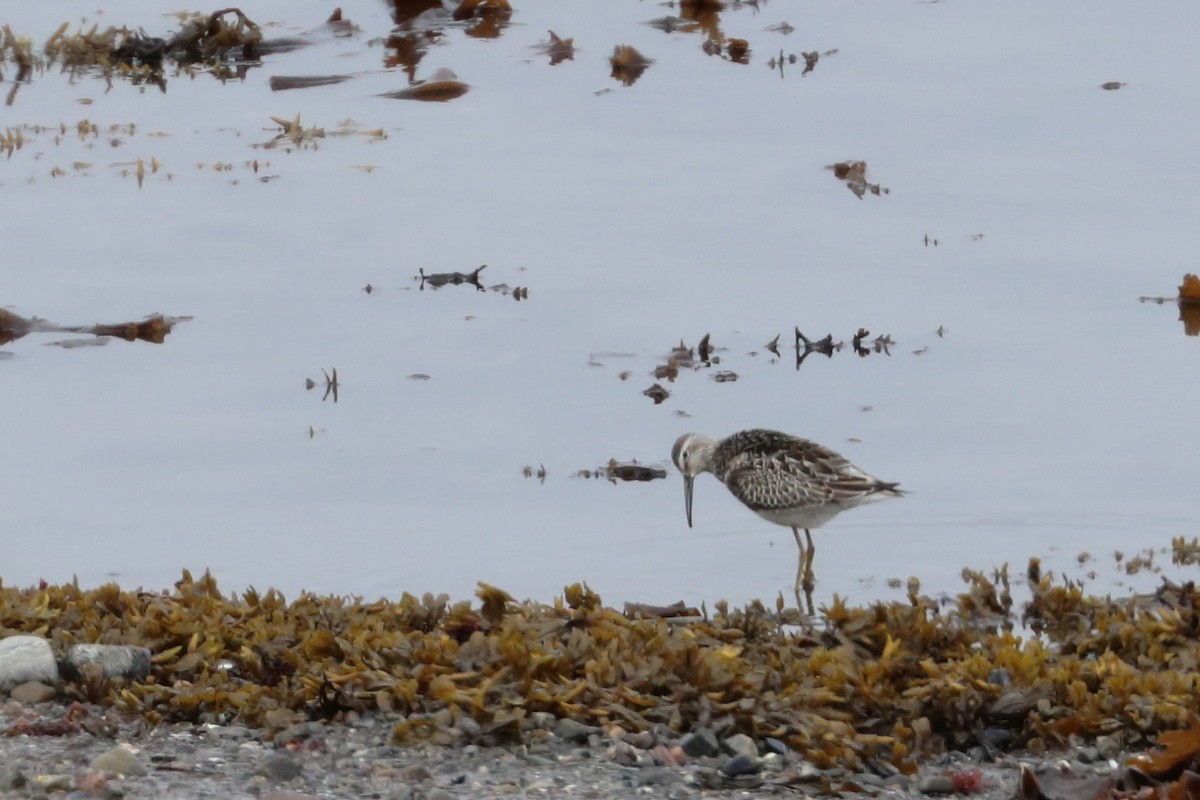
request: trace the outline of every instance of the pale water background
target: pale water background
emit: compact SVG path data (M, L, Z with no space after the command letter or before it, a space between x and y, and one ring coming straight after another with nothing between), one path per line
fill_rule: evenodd
M898 596L886 580L916 575L931 593L958 591L960 568L1024 567L1030 555L1077 576L1097 568L1099 591L1128 592L1112 559L1200 534L1196 426L1200 341L1185 336L1174 305L1139 304L1138 295L1173 295L1183 273L1197 270L1200 109L1194 42L1200 5L1111 2L765 2L724 11L721 30L751 42L748 66L704 55L701 34L665 33L642 23L674 9L635 0L522 0L501 38L479 41L452 24L420 63L418 78L449 66L473 89L444 105L380 99L407 79L382 67L392 18L383 2L343 2L357 35L269 58L242 82L169 76L168 91L39 73L0 114L0 126L51 125L0 164L1 305L68 325L190 314L161 345L123 341L69 350L46 345L73 336L34 334L2 347L0 577L7 584L71 580L159 588L209 566L227 591L253 586L377 596L434 591L467 598L479 580L543 601L582 579L613 603L790 597L796 555L790 532L754 517L708 475L697 480L694 530L685 526L681 479L618 485L571 475L616 458L666 466L676 436L768 426L817 439L913 494L843 515L817 533L817 601ZM145 0L96 11L96 2L6 3L0 20L39 45L64 21L136 26L163 36L178 22ZM847 341L860 325L896 340L891 355L769 359L763 344L794 329ZM642 395L671 345L708 334L737 383L684 371L659 406ZM278 36L318 26L331 5L273 0L241 7ZM387 137L325 137L316 150L261 150L277 132L270 115L312 126L386 130ZM485 262L484 282L528 287L528 301L462 286L418 292L416 272L468 271ZM862 158L889 195L857 199L824 166ZM622 42L657 60L631 88L611 79L606 56ZM268 76L362 72L339 86L271 93ZM576 40L576 58L553 67L534 47L550 29ZM833 50L810 75L767 67L771 55ZM336 366L342 384L336 405L302 383ZM98 138L54 135L85 117L106 132ZM140 158L163 164L139 189L130 164ZM523 466L546 467L545 483L522 476ZM797 28L791 35L766 30L785 19Z

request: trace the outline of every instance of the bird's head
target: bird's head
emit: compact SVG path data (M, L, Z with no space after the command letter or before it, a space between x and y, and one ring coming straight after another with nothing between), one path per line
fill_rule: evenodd
M685 434L678 439L672 448L672 461L682 474L685 482L685 507L688 524L692 528L692 508L693 486L695 476L708 469L710 455L716 443L710 438L697 434Z

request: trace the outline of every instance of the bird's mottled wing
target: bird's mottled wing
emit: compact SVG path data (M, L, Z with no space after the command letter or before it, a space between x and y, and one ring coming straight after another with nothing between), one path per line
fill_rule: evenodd
M836 452L812 441L761 430L746 437L737 450L723 455L724 481L734 495L755 511L811 507L859 499L868 494L887 489L889 485L862 471Z

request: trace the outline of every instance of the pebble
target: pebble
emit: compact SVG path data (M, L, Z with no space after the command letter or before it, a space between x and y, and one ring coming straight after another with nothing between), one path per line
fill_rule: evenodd
M683 752L689 756L695 757L715 756L721 754L720 743L713 731L702 729L684 735L680 741Z
M743 753L731 757L721 766L719 771L727 776L733 776L753 774L759 771L759 766L757 758Z
M27 681L12 688L10 695L11 699L25 705L32 705L52 700L58 695L54 688L38 681Z
M582 742L587 741L589 736L599 736L602 730L598 727L584 724L570 718L565 717L557 720L554 726L553 731L556 736L567 741Z
M303 770L301 763L288 755L274 754L266 759L258 773L280 782L290 781L300 776Z
M745 755L750 758L757 760L758 754L758 747L754 740L746 734L738 733L726 738L723 743L725 749L732 755Z
M916 790L922 794L937 795L945 795L954 794L956 790L954 782L951 777L942 775L931 775L920 779L917 784Z
M94 757L89 764L91 769L121 776L142 776L147 774L147 769L139 760L133 749L124 745L118 745Z

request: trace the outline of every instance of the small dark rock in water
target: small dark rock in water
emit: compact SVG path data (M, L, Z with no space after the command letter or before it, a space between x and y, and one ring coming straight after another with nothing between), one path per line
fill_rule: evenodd
M649 388L643 391L643 394L653 399L656 405L662 403L666 398L670 396L670 392L657 383L655 383Z
M282 91L333 85L349 80L351 75L333 75L303 76L271 76L269 80L269 86L272 91Z

